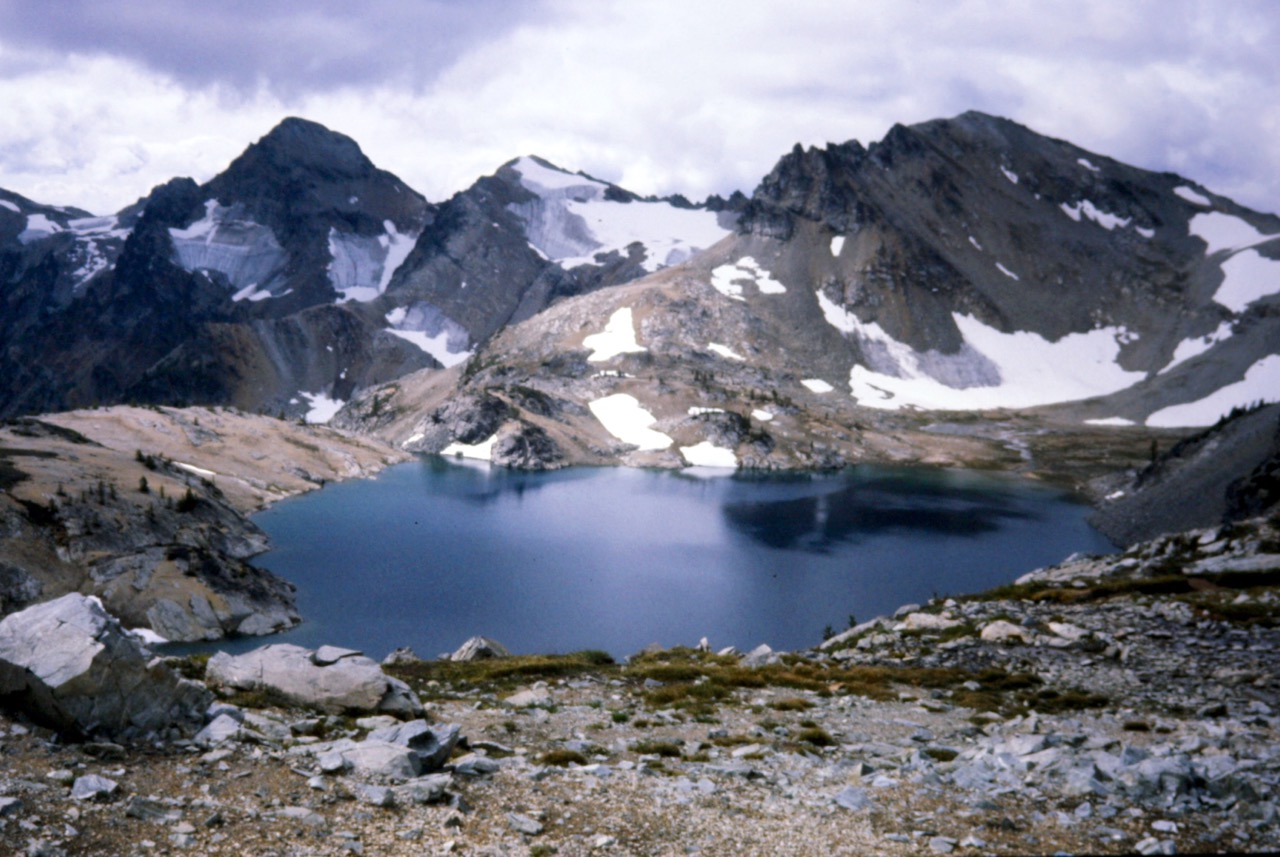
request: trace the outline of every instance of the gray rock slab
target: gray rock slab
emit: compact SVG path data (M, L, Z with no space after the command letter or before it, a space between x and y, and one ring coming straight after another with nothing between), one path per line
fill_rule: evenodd
M71 797L77 800L97 800L109 798L115 794L118 789L118 782L95 774L90 774L77 778L72 788Z
M834 796L833 801L839 806L852 811L858 811L869 808L872 802L865 790L849 785Z
M93 598L74 593L11 614L0 621L0 697L7 697L31 716L64 731L115 738L141 737L150 732L175 727L190 735L202 725L211 696L204 686L182 678L163 661L155 657Z
M414 750L421 760L424 772L438 771L448 760L461 737L460 727L456 724L429 725L425 720L416 720L373 731L369 734L368 739L403 745Z
M273 644L236 656L220 651L210 659L206 672L206 680L215 685L245 690L261 690L276 694L288 701L331 713L368 712L380 711L398 716L419 716L423 710L420 701L404 683L385 674L377 662L360 655L349 655L323 666L316 664L312 651L290 644Z
M384 778L395 781L409 780L423 773L420 759L416 752L404 746L378 741L363 741L339 752L343 760L355 773Z
M452 785L452 776L448 774L429 774L415 779L394 788L398 801L402 803L425 804L441 802L448 798L447 789Z
M540 822L530 816L519 813L508 813L507 817L510 827L517 832L525 835L534 836L541 834L544 828Z
M476 636L467 640L449 656L451 661L469 661L509 657L511 656L511 652L499 642L483 636Z

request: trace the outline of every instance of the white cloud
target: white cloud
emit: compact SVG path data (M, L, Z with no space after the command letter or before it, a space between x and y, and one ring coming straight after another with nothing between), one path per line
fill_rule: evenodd
M166 14L153 33L137 8L125 26L111 30L114 60L82 32L64 35L52 25L14 29L11 21L46 15L39 7L0 2L1 31L0 50L0 184L40 200L104 210L117 208L175 174L207 179L286 114L306 116L355 138L375 162L437 201L519 154L535 153L644 193L749 191L791 145L878 139L891 126L981 109L1146 168L1172 170L1264 211L1280 209L1280 103L1256 96L1280 87L1276 15L1268 2L1015 3L1011 0L930 5L819 0L783 6L762 2L543 3L512 22L489 6L465 16L438 2L421 14L353 16L339 3L317 3L304 18L290 18L272 1L255 29L238 0L206 0L193 27L190 67L160 36L180 31L181 16ZM431 47L421 62L404 47L416 40ZM213 26L220 13L237 21L237 27ZM250 47L237 55L235 33ZM485 29L485 15L504 26ZM274 39L280 55L261 48Z

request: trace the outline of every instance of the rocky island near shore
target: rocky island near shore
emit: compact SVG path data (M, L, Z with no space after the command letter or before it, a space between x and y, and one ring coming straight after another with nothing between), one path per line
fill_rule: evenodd
M1275 852L1280 846L1278 799L1280 520L1273 516L1141 542L1118 555L1072 559L985 594L904 607L798 652L712 652L710 646L640 652L620 665L602 653L514 657L491 641L473 641L453 656L427 661L400 650L380 665L350 650L274 645L240 656L149 660L118 654L134 642L94 601L75 594L13 614L0 622L0 662L21 666L0 671L0 696L10 704L0 719L0 844L14 854L801 854L982 854ZM56 646L34 653L20 644L40 622L94 639L74 651L116 651L112 657L58 659ZM111 676L151 703L111 709ZM87 687L95 703L78 705Z

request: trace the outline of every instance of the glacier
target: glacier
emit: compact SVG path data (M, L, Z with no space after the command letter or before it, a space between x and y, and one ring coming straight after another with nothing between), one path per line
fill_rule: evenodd
M383 222L384 233L379 236L367 236L340 232L332 227L329 232L328 243L331 260L327 270L333 289L340 294L337 304L349 301L365 302L372 301L385 292L395 272L407 258L416 243L417 234L401 234L391 220Z
M241 204L223 207L214 198L205 202L206 215L183 229L169 228L177 264L189 272L216 271L225 276L234 292L240 292L252 284L257 284L262 292L272 293L274 282L282 276L288 256L270 228L256 223L247 217Z
M605 199L610 186L597 180L551 168L530 157L519 158L512 166L520 174L522 186L538 198L508 205L508 209L523 223L531 247L566 269L595 263L595 255L617 252L626 257L630 246L638 241L646 252L641 265L649 273L680 262L722 239L731 232L720 225L717 213L704 210L679 208L663 201L640 201L622 202Z

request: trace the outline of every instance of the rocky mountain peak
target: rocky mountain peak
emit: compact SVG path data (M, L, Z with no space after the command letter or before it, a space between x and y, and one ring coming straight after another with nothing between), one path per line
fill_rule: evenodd
M252 161L259 158L272 165L281 167L302 166L342 173L352 176L366 176L375 172L376 168L353 139L316 122L295 117L287 117L256 143L250 146L241 159ZM235 170L237 161L228 171Z
M381 233L385 219L393 221L401 232L418 231L435 208L395 176L374 166L353 139L312 121L289 117L258 141L205 186L207 193L225 207L240 202L255 221L271 227L282 241L299 232L327 231L330 226L369 235ZM202 212L193 211L190 216L197 218Z
M829 144L823 148L811 147L806 150L798 143L761 182L746 207L739 227L741 232L784 239L791 237L794 216L812 221L824 222L837 232L855 230L858 219L858 196L848 181L860 169L869 152L854 139L842 144Z

